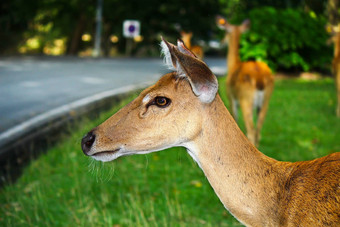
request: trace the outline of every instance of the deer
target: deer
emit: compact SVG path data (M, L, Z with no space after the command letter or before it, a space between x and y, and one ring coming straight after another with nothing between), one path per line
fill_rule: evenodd
M90 131L82 138L81 145L84 154L98 161L107 162L124 156L136 154L144 154L160 151L172 147L184 147L189 154L202 170L216 194L227 210L245 226L340 226L340 152L309 161L291 162L278 161L263 154L250 142L240 129L224 104L218 92L218 82L216 77L204 62L199 59L178 39L177 46L162 39L161 44L162 50L166 64L172 71L164 75L153 85L141 92L139 96L101 124Z
M329 26L325 29L329 28L330 29L332 33L332 37L328 41L328 43L333 42L334 44L334 57L332 61L332 71L334 75L335 82L336 88L337 97L336 112L336 116L339 117L340 117L340 27L339 25L337 26Z
M231 112L235 120L238 121L238 108L242 109L242 115L244 120L247 136L254 145L258 146L260 141L261 131L268 108L270 99L274 86L274 78L270 69L266 63L258 61L249 61L243 62L240 60L239 49L240 36L250 28L250 21L246 20L240 25L238 26L230 24L226 19L221 16L217 16L216 21L218 27L226 31L224 40L228 40L227 65L228 69L226 81L226 88ZM254 121L254 110L256 110L257 122Z
M186 47L194 54L200 59L202 60L204 57L204 53L202 47L197 45L191 45L191 41L193 34L192 32L187 32L183 30L180 31L181 38L183 41Z

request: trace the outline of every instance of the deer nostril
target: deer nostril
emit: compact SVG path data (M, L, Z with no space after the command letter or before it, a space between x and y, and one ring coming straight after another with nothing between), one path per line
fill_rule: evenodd
M95 140L95 134L91 131L83 137L81 142L81 146L83 151L85 155L88 155L88 153L90 150Z

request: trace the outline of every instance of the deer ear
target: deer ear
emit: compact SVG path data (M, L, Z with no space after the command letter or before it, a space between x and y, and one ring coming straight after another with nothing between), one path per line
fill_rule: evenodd
M196 58L197 58L197 56L187 48L182 40L178 39L177 42L177 47L179 50L181 52L188 55L193 57Z
M247 19L243 21L240 27L241 32L247 32L245 31L249 30L250 26L251 23L249 19Z
M167 67L172 70L178 71L177 69L177 65L176 58L170 50L172 50L175 46L172 44L163 39L163 37L161 37L162 41L160 45L161 47L161 53L164 57L164 62Z
M176 69L179 76L185 76L189 81L191 86L194 93L202 102L207 103L211 103L215 98L218 88L218 84L217 80L215 76L204 62L192 56L187 54L181 51L181 44L177 47L163 40L161 46L167 49L161 51L165 54L165 59L168 55L171 58L172 66ZM164 61L169 62L169 59Z

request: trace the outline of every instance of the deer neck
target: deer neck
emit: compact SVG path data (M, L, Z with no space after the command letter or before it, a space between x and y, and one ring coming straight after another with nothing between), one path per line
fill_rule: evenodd
M186 144L188 152L196 161L203 171L218 197L227 209L240 221L244 224L251 226L256 226L275 225L277 219L279 189L280 182L276 179L282 179L282 173L279 172L279 162L266 156L257 150L248 140L240 130L230 114L225 107L218 95L209 109L214 111L207 111L204 122L201 133L192 141Z
M239 54L239 46L240 34L238 30L235 30L237 31L233 31L230 35L230 38L228 44L227 64L228 68L228 73L232 73L235 69L241 62Z
M340 68L340 36L336 36L335 38L334 49L334 57L332 63L333 70L335 74L337 79L339 80Z
M340 58L340 36L338 35L335 40L334 49L334 58Z

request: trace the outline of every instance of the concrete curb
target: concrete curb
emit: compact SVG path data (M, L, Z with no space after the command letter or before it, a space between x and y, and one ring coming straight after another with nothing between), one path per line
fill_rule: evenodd
M48 147L54 144L65 130L60 129L67 127L68 123L85 116L89 116L100 112L113 106L123 99L137 91L147 87L155 81L150 81L135 85L131 85L116 89L106 91L72 102L36 116L9 129L0 134L0 186L4 183L15 180L21 173L22 167L31 159Z

